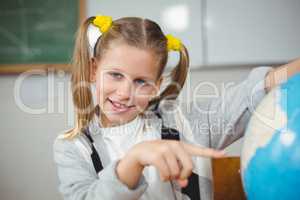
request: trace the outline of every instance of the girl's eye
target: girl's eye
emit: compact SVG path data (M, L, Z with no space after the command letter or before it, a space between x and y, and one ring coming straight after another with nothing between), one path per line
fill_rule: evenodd
M147 82L144 80L140 79L136 79L135 82L139 85L145 85Z
M115 72L111 72L109 73L113 78L118 79L124 78L123 77L123 75L119 73Z

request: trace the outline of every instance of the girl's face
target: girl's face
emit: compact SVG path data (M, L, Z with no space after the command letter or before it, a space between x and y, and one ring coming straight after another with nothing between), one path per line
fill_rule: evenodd
M139 49L135 47L124 44L117 44L106 51L100 60L92 60L92 74L91 79L96 82L96 90L97 104L99 104L101 111L101 124L105 127L123 124L132 120L140 113L146 109L150 100L158 93L161 80L158 77L159 67L154 55L150 51Z

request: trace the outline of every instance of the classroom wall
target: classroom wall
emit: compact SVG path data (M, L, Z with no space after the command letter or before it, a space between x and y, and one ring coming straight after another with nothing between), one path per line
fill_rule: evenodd
M297 57L300 53L299 42L300 44L300 23L299 18L300 0L228 0L224 1L216 0L166 0L144 1L138 0L124 1L112 0L99 2L99 0L87 0L87 10L89 15L110 15L115 19L124 16L138 16L154 20L159 23L162 29L166 34L170 33L181 39L190 50L192 67L196 68L203 65L214 66L226 65L228 66L245 64L272 63L282 63ZM174 63L177 59L170 59Z

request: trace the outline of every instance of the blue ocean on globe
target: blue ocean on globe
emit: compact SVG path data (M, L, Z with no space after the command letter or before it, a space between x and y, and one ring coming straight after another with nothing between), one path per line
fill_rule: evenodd
M241 167L243 184L246 195L249 200L299 200L300 198L300 73L288 79L285 83L270 92L262 101L258 106L253 114L246 130L241 158Z

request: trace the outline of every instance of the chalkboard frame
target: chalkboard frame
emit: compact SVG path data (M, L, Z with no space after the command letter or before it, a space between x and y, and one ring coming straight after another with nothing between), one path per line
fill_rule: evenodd
M62 70L68 72L70 69L70 64L68 63L58 63L60 64L55 63L51 64L51 63L44 64L46 63L32 64L25 64L19 63L21 64L0 64L0 75L7 74L17 74L28 71L29 70L46 70L46 71L51 68L51 69L58 70ZM78 22L80 23L85 19L86 15L86 0L77 0L79 5L78 8L79 8L78 13L79 11L79 18Z

